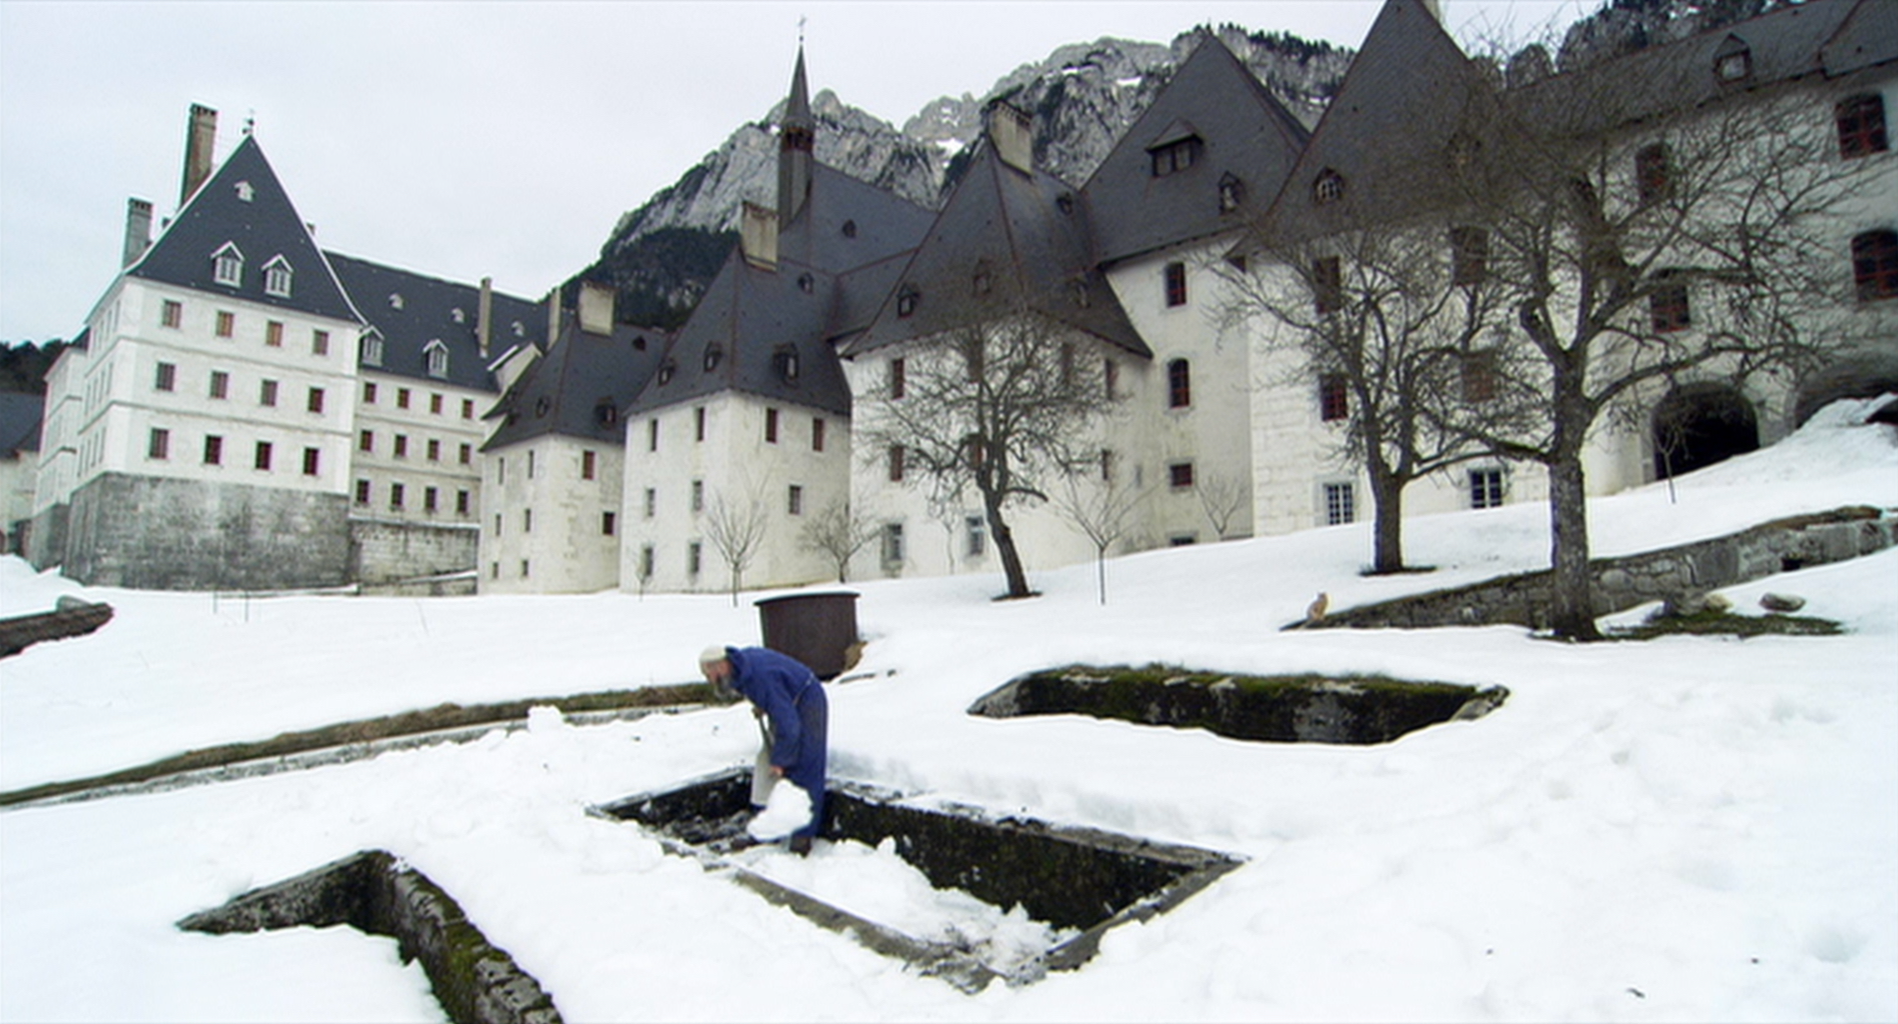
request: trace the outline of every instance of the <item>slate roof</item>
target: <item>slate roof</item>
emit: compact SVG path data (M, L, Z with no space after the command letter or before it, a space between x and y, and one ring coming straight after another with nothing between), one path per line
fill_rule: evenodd
M576 317L566 317L560 332L548 350L529 367L500 400L489 416L501 418L499 425L481 447L485 452L549 434L619 445L625 441L619 415L653 373L667 346L667 335L661 330L617 323L609 336L582 332Z
M462 387L493 392L499 390L487 366L497 354L522 343L544 344L547 316L542 304L494 291L491 297L492 320L489 356L481 356L477 334L480 294L478 286L455 283L332 252L325 253L355 307L384 340L383 362L371 369L421 380L439 380ZM444 342L448 351L448 376L433 378L426 371L426 349L435 339Z
M230 295L268 306L347 321L361 321L253 135L247 135L223 165L201 185L151 247L125 272L130 276L214 294ZM219 284L214 279L214 255L229 242L244 258L238 286ZM281 255L294 273L288 297L265 293L265 266Z
M866 331L843 346L847 357L1026 311L1038 313L1138 355L1151 355L1095 261L1093 240L1084 206L1071 188L1055 176L1040 172L1028 173L1005 164L985 136L968 168ZM905 293L914 293L913 309L906 313ZM985 292L976 282L986 280Z
M1309 138L1309 133L1216 36L1207 35L1142 114L1121 137L1081 190L1093 224L1100 262L1108 263L1223 232L1258 218L1272 202ZM1152 150L1197 138L1198 152L1192 166L1159 177L1154 174ZM1222 206L1221 181L1229 178L1237 184L1231 209Z
M670 373L656 373L626 410L628 416L729 390L848 415L852 399L832 343L860 331L869 323L903 257L922 237L934 215L922 207L821 164L814 167L810 198L799 215L780 229L778 262L774 270L754 266L736 245L665 356ZM717 357L708 361L706 353L716 347Z
M40 439L44 408L44 396L37 394L14 392L0 392L0 456L12 456L22 452L37 452L40 448Z
M1281 245L1347 230L1366 224L1399 223L1457 194L1449 177L1451 143L1460 133L1479 143L1495 127L1493 89L1420 0L1387 0L1309 141L1272 204L1263 224L1269 239ZM1342 179L1343 196L1325 204L1315 200L1318 179L1333 173Z

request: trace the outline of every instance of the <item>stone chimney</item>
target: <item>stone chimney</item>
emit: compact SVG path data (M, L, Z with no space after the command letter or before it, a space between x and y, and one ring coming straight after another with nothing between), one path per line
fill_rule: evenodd
M122 267L129 267L139 259L150 245L153 214L153 203L140 199L132 198L128 200Z
M561 288L557 285L548 295L545 301L548 309L547 334L544 347L550 351L559 335L562 323L561 300L562 302Z
M216 110L194 103L190 109L180 202L180 206L184 205L195 191L211 175L216 131Z
M754 266L774 271L778 262L779 219L777 212L747 201L743 205L741 224L741 246L745 259Z
M1029 115L1003 101L990 104L986 114L987 124L986 129L990 143L1003 163L1025 173L1033 173L1033 142L1032 121Z
M481 280L478 303L476 332L479 354L485 365L490 353L492 330L492 278L484 276Z
M614 322L616 290L610 285L590 281L582 282L578 298L578 313L580 329L585 333L597 335L611 335Z

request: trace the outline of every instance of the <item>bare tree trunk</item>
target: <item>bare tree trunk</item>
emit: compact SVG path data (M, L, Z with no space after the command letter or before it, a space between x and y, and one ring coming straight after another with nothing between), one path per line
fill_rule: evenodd
M1404 572L1402 520L1404 486L1392 474L1377 466L1373 466L1370 479L1374 510L1373 536L1374 542L1373 574L1391 574Z
M984 500L986 517L998 552L1001 558L1008 587L1007 596L1011 598L1022 598L1031 596L1024 569L1015 545L1011 530L1003 516L999 498L985 493Z
M1585 481L1582 453L1587 426L1592 420L1574 375L1558 371L1555 382L1556 402L1552 459L1548 464L1550 487L1552 566L1549 624L1556 636L1573 641L1600 640L1593 608Z

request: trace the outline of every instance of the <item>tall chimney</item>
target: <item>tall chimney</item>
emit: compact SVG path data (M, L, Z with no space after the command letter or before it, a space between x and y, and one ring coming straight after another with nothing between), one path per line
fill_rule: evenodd
M216 130L216 110L194 103L190 109L190 117L187 137L180 205L184 205L211 173Z
M742 204L741 225L741 249L747 262L762 269L775 270L779 256L779 216L777 212L747 201Z
M478 302L478 315L476 329L479 354L484 363L489 357L492 332L492 302L493 294L491 277L482 277Z
M608 335L612 333L616 292L612 286L590 281L582 282L578 300L578 318L580 327L583 332L596 335Z
M557 285L549 294L546 300L548 309L547 335L545 345L545 350L551 350L560 332L562 321L561 303L562 299L561 288Z
M141 257L150 244L153 215L153 206L151 202L136 198L129 198L127 206L127 214L122 262L122 267L129 267Z
M1006 164L1026 173L1033 173L1033 147L1032 122L1029 115L1004 102L995 102L989 108L987 114L987 134L999 158Z

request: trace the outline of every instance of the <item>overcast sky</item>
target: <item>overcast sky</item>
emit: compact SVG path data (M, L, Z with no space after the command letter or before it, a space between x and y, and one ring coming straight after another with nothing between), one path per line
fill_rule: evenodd
M498 290L533 299L592 261L620 215L674 181L744 122L761 118L786 92L803 18L810 83L898 126L939 95L984 94L998 78L1064 44L1111 36L1164 43L1196 24L1229 22L1357 47L1382 0L937 1L919 0L696 2L366 2L117 2L0 0L0 340L16 342L74 336L118 269L128 197L149 199L163 218L177 208L188 106L200 102L219 111L218 161L239 143L247 118L292 199L328 249L462 282L492 276ZM1519 36L1599 5L1583 0L1445 0L1445 19L1460 40L1496 28Z

